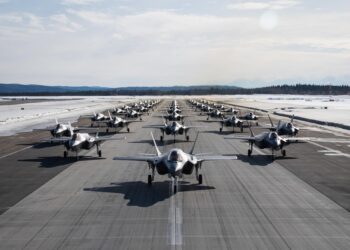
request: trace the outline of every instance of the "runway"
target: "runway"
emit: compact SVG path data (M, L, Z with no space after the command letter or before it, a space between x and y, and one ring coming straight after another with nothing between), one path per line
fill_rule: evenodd
M155 112L143 122L132 123L126 141L107 141L102 146L103 155L102 159L96 157L96 150L91 150L80 160L62 158L63 146L57 146L27 149L0 160L1 168L6 165L7 180L17 182L8 184L9 189L0 192L0 201L2 205L12 197L3 195L10 193L19 200L3 207L3 212L0 216L0 249L163 249L167 248L174 249L349 249L350 237L349 192L349 159L343 156L330 157L324 154L316 144L300 143L287 147L287 158L273 161L266 155L269 151L254 151L254 157L250 158L246 156L248 145L240 141L226 140L219 132L219 124L205 122L205 116L197 116L185 119L187 124L208 126L190 131L190 142L186 142L184 136L179 135L174 146L171 136L165 138L164 143L159 143L159 130L141 128L142 126L163 123ZM179 191L174 195L171 181L165 176L156 175L153 187L147 187L148 165L142 162L112 161L113 156L125 156L140 153L154 153L149 131L153 131L162 152L175 146L189 152L199 131L194 152L238 155L238 160L228 161L205 162L202 167L203 185L198 185L194 175L186 177L179 182ZM350 147L323 144L330 147L335 147L345 153L350 153ZM170 102L165 100L161 106L165 107ZM22 190L22 178L26 184ZM31 183L35 186L28 189ZM180 101L184 107L186 102Z

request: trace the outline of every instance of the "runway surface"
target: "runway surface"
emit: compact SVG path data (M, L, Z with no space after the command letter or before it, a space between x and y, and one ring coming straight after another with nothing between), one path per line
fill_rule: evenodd
M0 159L1 167L6 159L8 165L17 167L22 172L26 167L35 169L40 167L51 175L39 183L41 176L34 176L29 172L22 177L29 186L30 178L39 185L29 194L23 194L18 203L11 205L0 217L0 249L55 249L59 248L76 249L225 249L350 249L350 214L345 208L349 205L348 179L349 175L348 157L342 156L326 156L317 145L297 144L287 148L288 158L271 161L267 151L254 151L254 157L250 158L246 156L248 145L239 141L226 140L218 133L219 123L204 123L205 117L196 116L186 120L186 124L204 125L209 127L191 131L189 143L180 135L174 145L171 137L165 137L165 143L159 143L162 152L176 146L188 152L192 147L198 130L194 153L207 152L238 155L239 160L227 161L205 162L202 169L203 185L198 185L194 176L186 176L180 183L178 193L173 194L171 181L165 176L156 175L154 184L150 189L147 185L148 165L141 162L113 161L112 157L154 152L149 132L154 131L157 140L160 135L158 130L140 128L145 125L162 123L160 117L146 117L145 122L132 124L126 141L107 141L102 146L103 155L102 159L96 157L96 150L92 150L78 162L62 157L63 147L34 148ZM349 154L350 146L325 145ZM21 188L21 178L17 177L16 184L10 182L7 186ZM309 174L326 172L337 171L338 175L333 176ZM2 195L10 190L0 193L0 201L6 200ZM49 167L55 161L57 166ZM164 101L163 107L170 102Z

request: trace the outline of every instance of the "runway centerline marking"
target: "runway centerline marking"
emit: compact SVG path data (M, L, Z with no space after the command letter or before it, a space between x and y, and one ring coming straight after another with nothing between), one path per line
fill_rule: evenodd
M182 203L180 202L177 204L176 194L180 191L178 183L176 183L177 187L177 191L178 192L174 193L174 181L179 182L173 178L172 177L172 181L171 181L169 186L170 202L168 222L168 245L175 246L180 246L183 244L182 233Z

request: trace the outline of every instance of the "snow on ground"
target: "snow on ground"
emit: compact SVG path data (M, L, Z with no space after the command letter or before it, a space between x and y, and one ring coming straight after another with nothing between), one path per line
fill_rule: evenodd
M95 111L96 112L108 109L129 102L134 102L136 98L130 97L70 97L64 96L66 97L29 97L31 100L36 98L41 99L51 99L51 101L47 101L34 103L29 103L14 105L0 105L0 136L12 135L17 133L30 131L35 128L44 128L55 124L55 118L57 118L59 122L76 121L80 115L91 114ZM80 100L70 100L78 98ZM64 100L58 100L60 99L66 99Z
M343 124L350 125L350 95L338 96L323 96L301 95L234 95L230 96L222 96L218 99L219 96L211 96L209 99L222 101L239 105L258 108L267 110L274 112L284 113L289 115L294 114L297 116L329 122L335 122Z

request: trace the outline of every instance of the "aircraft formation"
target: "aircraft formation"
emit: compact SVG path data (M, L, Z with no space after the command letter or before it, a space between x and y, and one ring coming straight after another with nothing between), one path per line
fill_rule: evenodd
M96 146L97 155L102 158L101 143L110 140L124 140L125 136L118 137L109 135L100 135L99 130L105 127L108 134L113 127L116 134L118 129L126 128L127 132L130 132L129 124L133 122L142 122L142 117L156 111L162 113L156 116L152 114L152 117L163 117L163 124L144 125L142 128L160 129L160 142L164 141L165 135L171 136L175 144L177 135L184 135L185 142L190 140L189 133L190 129L201 128L205 130L206 126L192 126L186 118L193 116L206 114L207 118L201 122L215 122L220 125L219 132L223 133L223 127L231 127L234 134L235 128L239 128L242 134L246 128L250 131L250 136L223 136L228 140L239 140L248 142L248 157L252 156L254 146L263 149L270 149L272 157L275 157L275 151L281 151L281 156L286 157L286 146L292 143L307 141L335 141L334 139L324 138L297 137L300 128L293 125L294 117L288 122L279 121L276 126L268 114L270 125L259 127L268 130L255 135L253 131L254 126L259 126L257 122L263 116L257 115L252 112L244 113L235 107L230 107L223 104L218 104L203 100L188 100L187 103L190 108L180 106L176 99L165 109L157 110L161 100L145 100L139 102L114 108L106 112L107 114L93 112L93 115L80 117L90 120L90 126L73 127L70 123L65 124L56 122L54 126L43 129L49 131L53 137L41 141L62 143L65 149L63 155L66 158L70 152L75 154L78 160L80 150L88 150ZM201 168L203 161L228 160L237 160L235 155L217 155L210 153L192 153L199 135L197 130L197 136L190 151L185 153L183 149L175 147L162 154L151 131L150 133L155 150L155 154L142 154L127 156L117 156L112 159L116 160L141 161L147 162L150 172L147 179L148 185L152 185L156 172L160 175L166 175L174 181L174 192L176 192L178 179L194 173L199 184L203 183ZM348 141L336 140L336 142L344 142L348 143ZM87 133L80 132L83 130L91 131ZM91 129L96 129L92 134Z

